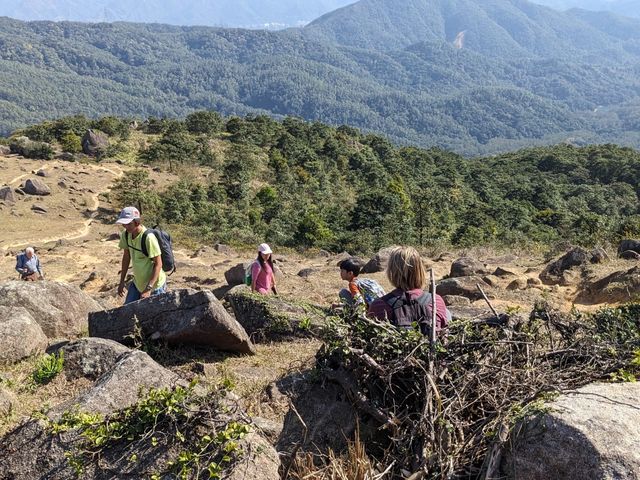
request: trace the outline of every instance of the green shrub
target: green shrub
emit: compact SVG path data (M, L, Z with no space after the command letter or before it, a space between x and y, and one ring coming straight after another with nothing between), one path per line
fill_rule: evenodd
M47 384L62 371L64 364L64 354L61 350L58 355L54 354L46 354L40 358L32 375L34 382L41 385Z

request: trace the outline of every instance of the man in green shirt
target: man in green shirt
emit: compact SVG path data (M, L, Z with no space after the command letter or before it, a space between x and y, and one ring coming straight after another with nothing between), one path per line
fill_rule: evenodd
M146 248L148 256L143 253L142 244L143 234L146 229L141 223L140 213L136 207L126 207L120 213L116 223L121 225L125 228L120 237L119 248L123 250L120 284L118 288L119 297L124 297L126 276L130 264L132 264L134 280L130 283L124 304L166 292L166 275L162 268L161 250L157 238L151 233L146 236Z

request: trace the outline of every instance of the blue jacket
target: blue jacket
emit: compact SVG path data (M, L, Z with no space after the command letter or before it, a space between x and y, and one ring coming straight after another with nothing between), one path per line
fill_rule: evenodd
M25 274L24 270L26 267L27 271L26 274L31 274L37 272L42 276L42 272L39 260L36 254L34 253L31 258L27 258L26 254L24 252L16 256L16 265L15 269L21 274Z

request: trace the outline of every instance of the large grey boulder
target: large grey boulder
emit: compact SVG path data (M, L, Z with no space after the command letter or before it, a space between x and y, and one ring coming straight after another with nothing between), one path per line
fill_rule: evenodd
M377 252L372 259L367 262L362 269L362 273L368 274L369 273L374 273L381 272L385 271L388 263L389 258L391 253L396 247L387 247Z
M272 445L264 438L253 430L248 435L239 442L239 447L243 451L243 455L239 462L234 466L233 470L227 478L229 480L270 480L279 479L280 460L278 453Z
M4 187L0 187L0 201L3 201L9 204L14 204L16 200L15 195L11 187L9 186L2 186Z
M245 281L245 270L254 262L245 262L236 265L225 272L224 274L226 281L229 286L242 285Z
M43 332L41 328L26 309L22 307L14 307L0 306L0 363L13 363L39 353L44 353L48 343L47 337Z
M454 261L451 266L449 277L451 278L460 277L464 277L489 273L484 264L470 257L461 257Z
M86 131L81 140L82 147L83 151L86 155L95 156L106 149L109 145L109 140L107 135L101 132L90 129Z
M88 295L75 286L59 282L45 281L35 282L10 281L0 284L0 305L11 307L21 306L27 310L49 338L74 337L87 332L87 317L89 313L103 309L100 305Z
M478 283L483 289L489 288L489 285L480 278L475 276L464 276L462 277L450 278L442 280L437 286L436 292L441 295L453 295L466 297L472 300L476 300L483 297L477 287Z
M95 312L89 316L89 335L114 340L126 344L130 342L138 327L143 338L154 340L163 340L171 344L187 344L206 345L222 350L243 353L254 353L254 347L246 332L238 322L228 314L218 299L209 291L196 291L188 289L182 289L140 300L111 310Z
M630 250L640 254L640 240L630 239L625 239L620 242L618 248L618 255L621 255L622 253Z
M69 379L81 378L82 377L95 380L112 369L122 355L131 350L125 346L112 340L91 337L87 337L69 343L62 347L64 354L64 372Z
M23 185L22 190L26 193L30 195L42 196L46 196L51 194L50 188L41 180L33 178L35 179L27 179Z
M640 382L619 384L592 384L561 396L550 405L550 411L535 418L527 420L514 429L515 435L511 442L511 448L504 457L503 470L506 478L521 480L601 480L637 480L640 476Z

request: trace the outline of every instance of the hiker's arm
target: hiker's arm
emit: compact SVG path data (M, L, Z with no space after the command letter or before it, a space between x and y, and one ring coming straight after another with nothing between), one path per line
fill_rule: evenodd
M22 274L26 271L23 264L22 259L19 255L17 258L15 270L19 273Z
M251 271L252 278L251 283L251 291L253 292L257 291L256 286L257 278L260 272L260 268L259 263L255 262L252 264Z
M152 276L143 292L141 292L141 298L146 298L150 296L152 291L153 291L156 284L160 275L162 268L162 260L160 255L157 256L150 259L153 261L153 271Z
M128 248L123 250L123 255L121 265L121 276L119 285L118 290L118 295L123 298L125 290L125 281L130 262L130 253Z

